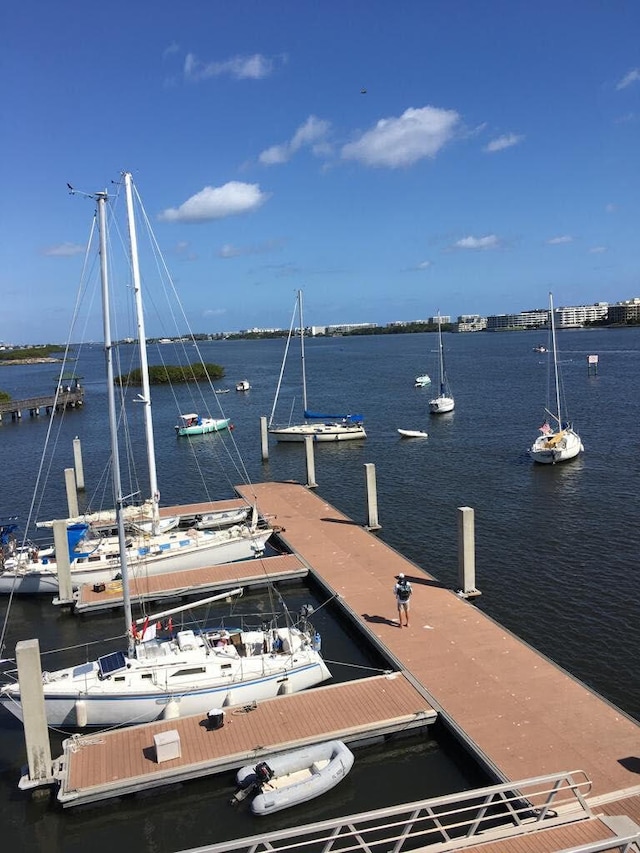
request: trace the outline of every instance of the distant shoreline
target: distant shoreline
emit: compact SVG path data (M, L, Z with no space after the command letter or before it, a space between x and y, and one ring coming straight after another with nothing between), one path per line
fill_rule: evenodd
M50 357L42 357L40 358L10 359L0 359L0 366L7 365L29 364L54 363L59 363L63 361L63 359Z

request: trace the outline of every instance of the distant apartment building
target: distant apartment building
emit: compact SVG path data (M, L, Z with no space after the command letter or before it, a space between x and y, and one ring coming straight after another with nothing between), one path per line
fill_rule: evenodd
M571 328L581 328L587 323L602 319L607 317L609 307L607 302L602 302L591 305L587 305L568 307L559 307L554 310L555 317L554 318L556 327Z
M548 318L548 310L534 310L511 314L489 315L487 319L486 327L488 331L514 330L517 329L536 329L546 326Z
M442 325L446 325L451 323L451 317L448 315L439 315L441 316L429 317L427 320L427 324L438 325L439 322Z
M623 324L629 322L640 322L640 297L635 298L608 306L608 322L615 324Z
M453 329L458 332L472 332L485 330L487 326L487 318L482 317L479 315L459 315L457 319L457 324L454 324Z

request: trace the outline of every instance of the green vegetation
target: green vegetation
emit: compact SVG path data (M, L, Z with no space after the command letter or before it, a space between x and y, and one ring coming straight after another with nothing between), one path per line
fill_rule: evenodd
M198 362L187 366L172 366L158 365L149 367L149 380L151 385L220 380L225 375L224 368L216 364ZM142 384L140 368L136 368L127 374L123 374L116 379L117 384L138 386Z
M51 353L55 352L59 352L65 348L61 346L48 344L47 345L23 348L19 348L0 350L0 361L4 361L25 359L44 358L50 357Z
M0 403L8 402L11 400L11 396L9 393L0 390Z

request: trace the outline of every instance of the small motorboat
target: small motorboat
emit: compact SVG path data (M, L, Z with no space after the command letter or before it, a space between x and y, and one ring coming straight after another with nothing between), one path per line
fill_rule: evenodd
M226 418L218 419L207 417L204 418L195 413L184 414L179 416L179 422L175 425L175 429L178 436L183 436L200 435L212 432L216 432L230 428L230 419Z
M533 348L533 351L539 353L545 353L548 351L546 347L542 345L538 345Z
M243 392L250 390L251 388L249 381L245 379L246 380L242 380L236 384L236 391Z
M256 816L268 815L280 810L306 802L332 789L347 775L354 763L354 755L343 742L336 740L310 746L271 757L254 766L250 765L240 768L236 777L238 788L230 802L234 804L252 795L251 810Z
M424 375L417 376L414 383L415 387L425 387L431 384L431 377L427 374L422 374Z
M415 430L409 430L397 428L399 429L397 430L401 437L406 438L428 438L428 433L423 431Z

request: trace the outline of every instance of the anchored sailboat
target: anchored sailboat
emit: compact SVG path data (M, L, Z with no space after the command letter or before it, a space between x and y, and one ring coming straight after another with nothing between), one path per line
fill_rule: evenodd
M554 402L549 405L555 404L555 412L545 407L545 415L551 418L555 423L555 427L550 425L547 418L539 429L540 433L529 450L529 454L535 463L551 464L571 460L585 450L580 437L575 431L569 421L564 420L561 407L560 379L558 366L553 299L552 293L549 293L549 325L551 337L551 347L553 363L553 385L555 397Z
M444 354L442 338L442 324L440 314L438 314L438 343L439 365L439 395L429 401L429 408L431 413L436 414L444 413L452 411L455 405L445 370Z
M302 290L298 290L284 356L268 427L268 431L279 442L304 442L306 437L311 437L316 442L340 441L366 438L362 415L350 414L323 414L309 411L307 397L302 296ZM291 339L293 335L296 312L298 317L301 362L304 423L295 425L275 426L273 422Z

